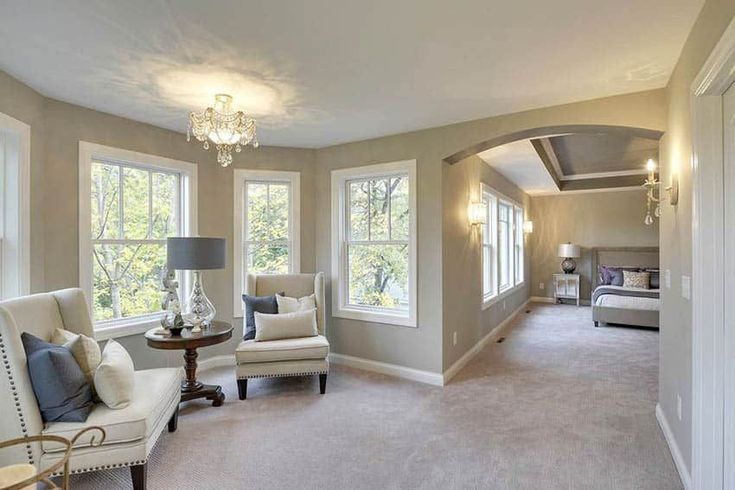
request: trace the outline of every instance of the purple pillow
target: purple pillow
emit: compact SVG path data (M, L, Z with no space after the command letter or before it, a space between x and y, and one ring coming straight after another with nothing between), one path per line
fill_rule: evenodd
M598 266L598 279L600 285L610 285L611 283L612 277L610 272L610 268L603 266Z

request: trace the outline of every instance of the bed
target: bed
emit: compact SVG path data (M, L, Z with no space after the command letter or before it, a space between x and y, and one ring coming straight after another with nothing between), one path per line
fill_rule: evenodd
M603 284L600 272L601 267L648 271L658 276L659 260L659 249L655 247L608 247L592 249L592 284L593 288L591 303L594 326L609 324L615 324L659 328L659 318L660 300L658 284L653 283L651 288L637 288Z

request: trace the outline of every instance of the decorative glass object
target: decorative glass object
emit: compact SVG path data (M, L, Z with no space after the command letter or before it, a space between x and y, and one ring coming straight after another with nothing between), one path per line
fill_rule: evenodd
M232 108L232 96L225 94L216 94L214 107L208 107L202 112L191 112L189 116L189 125L187 133L187 140L189 142L192 134L203 146L206 151L212 142L217 150L217 160L225 168L233 162L232 151L239 153L243 147L249 144L255 148L259 146L256 133L256 121L246 116L245 112L239 111L235 112Z

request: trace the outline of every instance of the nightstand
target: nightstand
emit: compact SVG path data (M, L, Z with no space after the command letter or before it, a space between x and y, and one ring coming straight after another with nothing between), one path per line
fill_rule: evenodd
M572 299L576 301L577 306L580 306L580 274L570 274L558 273L553 275L554 293L555 303L560 303L562 299Z

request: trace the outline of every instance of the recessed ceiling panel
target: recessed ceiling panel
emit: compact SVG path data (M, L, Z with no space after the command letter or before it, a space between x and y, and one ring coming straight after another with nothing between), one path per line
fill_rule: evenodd
M478 154L480 158L529 195L553 193L558 192L555 182L549 174L533 146L529 140L521 140L515 142L492 148Z
M645 164L648 158L658 159L658 140L639 137L631 134L573 134L549 138L564 176L569 176L607 172L634 171L638 170L645 171Z
M328 0L220 0L216 1L118 0L21 0L3 2L0 20L0 68L49 97L182 132L186 129L187 111L203 109L219 91L232 94L235 106L258 117L260 143L285 146L319 147L540 107L664 87L704 0L465 0L457 3L440 0L382 0L360 1Z

